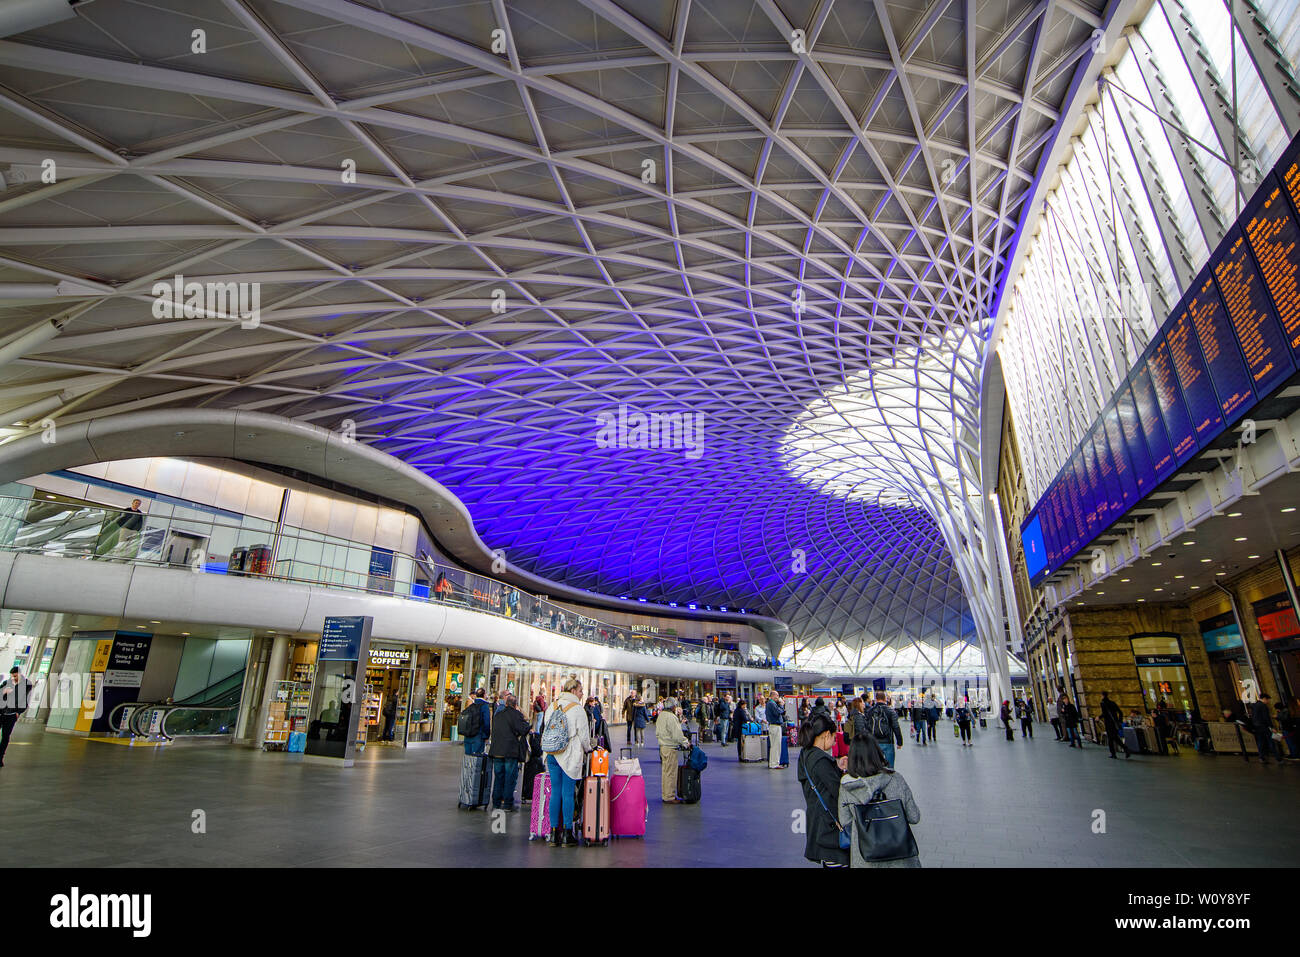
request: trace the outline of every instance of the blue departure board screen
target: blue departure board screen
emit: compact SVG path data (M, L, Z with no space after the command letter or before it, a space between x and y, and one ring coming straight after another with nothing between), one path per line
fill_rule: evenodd
M1157 484L1152 460L1139 417L1133 390L1130 381L1122 385L1115 398L1117 418L1121 427L1124 446L1132 471L1138 499L1146 496Z
M1230 425L1247 409L1254 405L1256 396L1249 374L1210 270L1208 270L1199 277L1186 301L1186 311L1194 326L1206 366L1217 397L1224 427Z
M1262 398L1293 373L1294 367L1292 357L1263 281L1254 262L1241 229L1234 227L1227 235L1210 266L1249 372L1257 396Z
M1222 431L1224 423L1217 395L1205 364L1195 328L1185 299L1182 307L1176 311L1166 337L1173 366L1195 439L1195 449L1201 448Z
M1024 551L1027 573L1032 584L1036 584L1046 571L1048 564L1047 552L1041 522L1036 513L1024 525L1022 531L1022 546Z
M1254 254L1293 356L1300 356L1300 232L1297 228L1294 216L1276 177L1270 176L1244 212L1243 230Z
M1110 450L1112 465L1115 471L1120 497L1119 513L1124 513L1140 499L1132 467L1127 456L1119 409L1119 396L1117 395L1108 405L1102 415L1101 420ZM1121 390L1127 394L1127 385Z
M1092 424L1021 528L1027 564L1033 548L1031 580L1053 574L1089 543L1297 373L1300 368L1300 134L1262 184L1131 369L1130 374Z
M1154 479L1153 485L1160 483L1174 471L1175 463L1172 447L1166 433L1147 361L1144 356L1135 368L1131 376L1130 384L1132 388L1142 435L1149 453Z
M1163 332L1154 341L1156 346L1148 352L1148 364L1151 380L1173 453L1176 466L1186 461L1196 449L1196 441L1191 422L1182 398L1167 340L1167 333Z

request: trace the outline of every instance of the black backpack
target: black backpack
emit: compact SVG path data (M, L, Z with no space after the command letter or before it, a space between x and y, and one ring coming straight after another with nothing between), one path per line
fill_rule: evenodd
M870 708L868 719L868 726L873 737L878 741L889 740L891 736L890 722L883 706L876 704Z
M863 859L870 862L882 862L902 860L918 856L919 851L905 814L903 800L886 798L882 786L873 793L868 803L851 805L853 820L853 830L856 837L858 852Z
M479 736L482 731L482 709L477 700L460 713L457 724L457 730L461 736L467 738Z

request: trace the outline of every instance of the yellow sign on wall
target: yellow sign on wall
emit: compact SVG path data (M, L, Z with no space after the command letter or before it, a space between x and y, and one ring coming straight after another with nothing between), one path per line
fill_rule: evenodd
M102 673L106 671L110 660L111 651L113 646L113 639L101 639L97 643L90 669L92 673Z

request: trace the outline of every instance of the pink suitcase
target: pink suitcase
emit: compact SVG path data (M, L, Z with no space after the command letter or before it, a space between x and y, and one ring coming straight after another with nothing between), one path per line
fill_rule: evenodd
M546 773L540 773L535 776L531 808L531 820L529 837L530 841L549 838L551 829L550 820L550 776Z
M611 800L610 805L610 835L614 837L644 837L647 829L648 805L645 790L644 777L640 775L624 776L615 774L610 777Z

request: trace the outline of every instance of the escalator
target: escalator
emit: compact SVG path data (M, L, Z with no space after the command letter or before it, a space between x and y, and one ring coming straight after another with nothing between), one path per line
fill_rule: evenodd
M133 702L120 705L110 714L110 726L119 733L170 741L178 738L195 739L217 739L230 737L234 733L244 682L245 670L241 669L194 695L176 702Z

